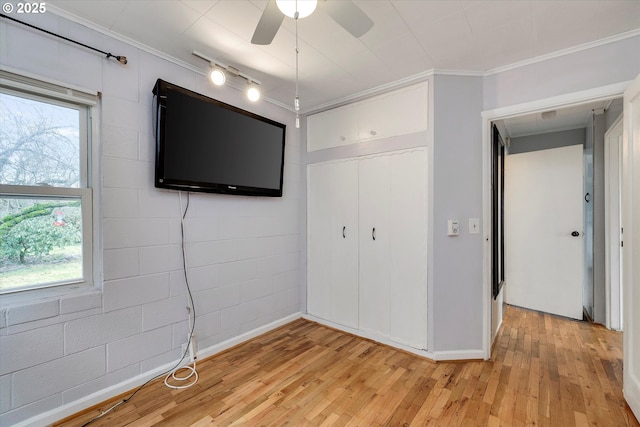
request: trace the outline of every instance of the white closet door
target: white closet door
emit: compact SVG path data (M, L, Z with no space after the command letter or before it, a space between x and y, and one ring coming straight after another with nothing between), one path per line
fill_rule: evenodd
M357 114L354 106L346 106L334 110L330 110L309 116L307 123L307 131L308 151L312 151L354 143L357 139L358 135L357 122Z
M356 161L338 162L312 165L308 166L308 240L307 263L308 285L308 311L315 316L350 327L358 328L358 165Z
M427 220L428 214L427 181L427 149L421 149L390 156L390 213L389 236L390 251L389 311L390 333L393 340L419 349L426 349L427 327Z
M357 104L358 122L358 139L364 141L406 134L419 131L426 130L428 126L428 116L427 112L428 98L428 84L424 82L402 89L398 90L363 101ZM402 111L402 114L388 114L394 111Z
M417 149L406 152L391 153L362 160L359 167L360 233L360 316L360 328L393 341L421 349L426 349L427 323L427 158L426 149Z
M359 176L360 268L359 319L360 329L373 332L389 338L389 274L390 260L389 244L390 240L389 217L390 190L389 183L389 155L381 155L359 161Z

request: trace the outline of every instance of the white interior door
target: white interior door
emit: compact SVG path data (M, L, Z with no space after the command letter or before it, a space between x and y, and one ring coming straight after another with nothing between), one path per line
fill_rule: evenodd
M622 119L618 119L605 135L605 157L604 161L605 171L605 277L606 283L605 287L606 303L606 326L611 329L622 330L622 292L621 281L622 277L621 262L621 228L622 224L621 217L621 161L623 133Z
M624 93L623 168L623 223L624 231L623 264L624 268L623 277L624 326L623 342L624 346L624 359L623 384L624 396L637 419L640 419L640 74Z
M505 160L505 261L506 301L510 304L578 319L582 318L583 244L582 238L583 226L583 146L573 146L508 155Z

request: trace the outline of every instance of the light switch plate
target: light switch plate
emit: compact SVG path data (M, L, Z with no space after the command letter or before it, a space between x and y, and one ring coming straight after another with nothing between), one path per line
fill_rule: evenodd
M480 227L479 218L469 218L469 233L472 234L479 234L480 232Z

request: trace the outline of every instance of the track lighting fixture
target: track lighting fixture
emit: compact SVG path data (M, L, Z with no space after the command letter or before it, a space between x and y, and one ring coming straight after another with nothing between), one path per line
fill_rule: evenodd
M244 79L247 83L246 93L249 100L255 102L259 100L261 95L258 87L261 83L256 79L243 73L238 69L230 65L224 65L219 62L212 59L201 53L196 51L192 51L192 54L208 62L211 68L209 76L213 84L217 86L225 85L227 74L232 78L238 77ZM231 84L234 88L242 90L242 88L235 85Z

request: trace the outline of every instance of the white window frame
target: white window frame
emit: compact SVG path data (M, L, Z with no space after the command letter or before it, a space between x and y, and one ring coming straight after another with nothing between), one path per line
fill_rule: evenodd
M0 69L0 92L77 109L80 113L79 122L80 144L80 188L21 185L0 185L0 196L9 197L16 196L37 198L80 199L82 216L82 263L83 271L81 280L44 283L23 287L0 290L0 294L35 291L53 287L88 287L94 285L96 267L98 234L95 227L97 217L95 184L99 182L97 175L97 146L94 142L98 127L94 120L99 104L98 93L73 88Z

